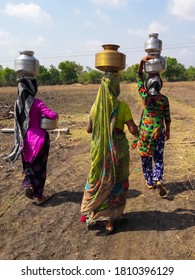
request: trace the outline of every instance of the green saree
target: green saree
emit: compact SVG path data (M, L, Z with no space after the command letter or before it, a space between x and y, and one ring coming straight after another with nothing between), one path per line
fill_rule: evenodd
M118 109L120 102L117 97L120 92L119 76L112 74L104 78L103 78L94 104L93 104L90 115L92 122L91 160L91 166L84 192L81 208L81 213L86 216L86 222L89 224L99 220L99 221L112 220L119 218L123 213L126 202L126 196L129 185L128 176L129 178L129 146L128 141L124 132L117 135L115 129L115 122L117 117Z

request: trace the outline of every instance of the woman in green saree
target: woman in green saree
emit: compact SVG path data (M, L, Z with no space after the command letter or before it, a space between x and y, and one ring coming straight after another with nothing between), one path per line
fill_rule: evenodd
M92 133L91 148L91 166L84 191L81 207L81 212L82 214L81 221L85 222L86 221L88 225L96 222L97 221L106 221L106 233L112 233L114 228L113 221L122 216L126 202L126 196L129 185L129 164L130 160L129 149L129 144L124 131L124 125L126 124L131 134L138 136L138 130L136 125L135 125L129 106L124 102L117 99L120 92L120 85L118 73L110 73L103 78L100 85L96 99L91 109L87 131L87 132Z

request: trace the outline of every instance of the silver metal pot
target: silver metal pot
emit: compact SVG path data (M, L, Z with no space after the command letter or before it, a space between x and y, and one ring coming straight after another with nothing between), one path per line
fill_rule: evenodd
M154 74L155 73L161 73L165 71L167 67L167 63L165 58L161 56L160 56L158 57L157 57L153 59L151 59L144 63L144 69L146 73Z
M14 69L16 72L18 77L26 76L27 77L36 77L39 73L39 62L34 56L34 52L32 51L26 50L24 51L19 51L20 55L14 62Z
M46 118L47 117L43 117L41 120L41 128L47 130L52 130L57 128L58 124L58 120L56 118L55 120Z
M151 33L149 34L149 38L145 43L145 51L150 54L159 53L162 51L162 42L159 38L158 40L158 33Z

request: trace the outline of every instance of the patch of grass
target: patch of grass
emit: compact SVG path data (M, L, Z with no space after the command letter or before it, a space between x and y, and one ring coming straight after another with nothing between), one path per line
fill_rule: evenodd
M60 114L59 123L60 125L66 123L78 123L76 124L81 123L87 123L87 115L89 114L71 114L73 115L69 114L68 115L66 114Z

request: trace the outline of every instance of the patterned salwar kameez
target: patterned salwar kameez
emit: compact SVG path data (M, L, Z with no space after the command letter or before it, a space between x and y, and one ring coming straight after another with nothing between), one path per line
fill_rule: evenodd
M158 181L162 183L164 171L164 164L163 160L165 137L165 123L170 123L171 120L170 115L169 102L167 97L161 94L158 95L158 99L150 102L145 102L148 95L146 88L145 88L143 79L140 77L138 77L138 90L139 94L142 99L144 108L142 114L140 125L140 130L138 139L133 143L133 148L137 144L141 157L143 173L145 179L148 186L154 186ZM154 169L152 164L154 161Z

